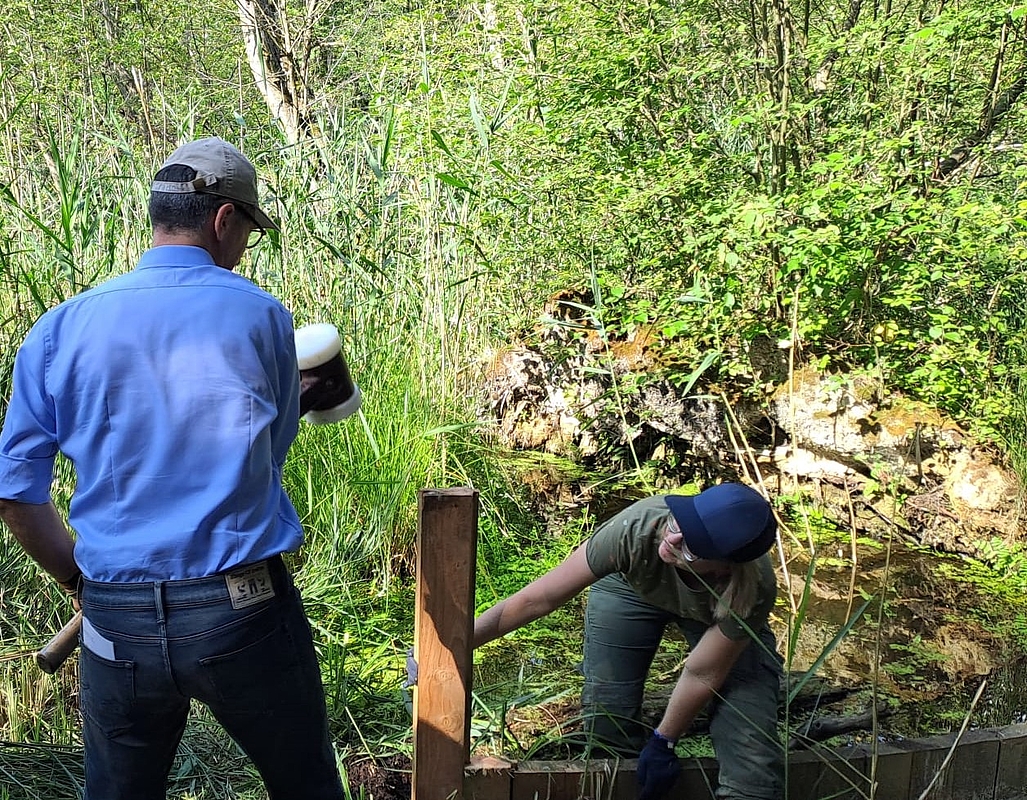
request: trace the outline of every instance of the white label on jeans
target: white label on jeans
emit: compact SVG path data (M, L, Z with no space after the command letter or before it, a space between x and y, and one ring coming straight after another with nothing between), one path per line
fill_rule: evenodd
M81 630L81 642L83 646L102 658L112 661L115 660L114 646L113 642L103 637L93 626L86 617L83 616Z
M274 598L275 593L267 563L263 562L259 564L240 568L225 574L225 579L233 608L240 609Z

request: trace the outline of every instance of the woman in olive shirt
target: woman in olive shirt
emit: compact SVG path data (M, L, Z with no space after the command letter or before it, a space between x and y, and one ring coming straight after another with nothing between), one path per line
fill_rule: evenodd
M625 755L639 754L640 800L655 800L669 795L681 768L673 747L700 711L712 701L710 733L720 765L717 798L779 800L783 793L783 748L776 729L782 664L767 620L776 598L776 580L767 552L776 540L776 522L769 504L757 491L738 483L724 483L695 496L663 495L638 501L600 526L588 541L553 570L481 614L474 623L474 646L480 646L550 612L591 585L585 617L584 687L582 699L588 729L596 746ZM640 718L644 682L667 623L679 626L692 648L660 722L646 741Z

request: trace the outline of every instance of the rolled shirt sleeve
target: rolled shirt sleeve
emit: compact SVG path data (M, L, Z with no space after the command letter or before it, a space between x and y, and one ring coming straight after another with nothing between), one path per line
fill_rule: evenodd
M54 461L58 450L53 402L46 389L46 379L48 359L46 329L47 319L45 315L33 328L16 355L13 376L13 387L0 438L0 498L34 504L46 503L50 498Z

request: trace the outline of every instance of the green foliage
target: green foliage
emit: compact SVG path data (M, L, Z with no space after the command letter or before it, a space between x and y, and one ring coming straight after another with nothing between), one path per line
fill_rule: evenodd
M823 28L820 19L846 19L851 7L841 3L804 22L803 62L792 66L791 102L784 106L759 65L759 39L770 35L756 10L735 9L708 35L713 7L619 4L602 8L565 3L496 9L496 20L383 5L367 47L335 63L367 84L370 117L341 122L350 133L376 126L388 132L385 160L400 165L395 173L368 162L382 176L427 174L422 184L390 181L391 197L441 202L456 252L472 260L489 289L475 315L485 334L505 340L527 327L546 296L571 288L602 313L603 333L612 340L649 335L664 367L650 376L687 386L693 376L730 381L756 392L745 350L754 339L795 340L802 353L836 366L884 369L891 385L994 433L1010 397L1006 375L1022 354L1022 280L1024 164L1014 148L975 152L980 167L939 177L937 167L980 127L978 110L1005 85L989 86L978 64L1002 58L1001 37L1024 23L1001 6L984 2L927 18L918 8L855 17L840 32ZM772 127L786 127L789 163L783 190L770 181ZM1023 128L1017 107L1003 118L1015 131Z
M45 126L55 124L69 109L81 104L83 128L110 135L111 127L126 131L134 145L161 154L185 126L223 131L232 127L233 116L267 119L267 111L251 104L260 97L251 81L239 81L243 47L238 31L238 11L233 3L219 2L172 8L143 1L131 4L85 3L73 11L57 3L15 0L5 6L4 35L0 40L0 109L17 109L18 133L29 146L33 137L45 138Z
M534 333L548 298L569 296L586 324L570 331L568 349L596 336L604 347L635 340L659 354L650 375L616 377L608 401L663 379L688 392L711 386L764 397L746 351L756 340L782 341L826 367L871 369L888 384L999 437L1022 477L1027 475L1027 407L1024 400L1027 214L1026 114L1012 91L1024 70L1022 47L1025 14L988 0L929 10L921 4L871 12L845 1L794 9L790 64L766 63L776 41L766 5L549 2L497 7L494 20L477 6L379 2L358 15L336 3L308 4L314 49L305 55L320 138L285 148L248 73L233 4L157 8L86 3L75 9L16 0L6 8L0 61L0 396L7 397L12 356L29 325L46 307L131 266L148 239L143 212L149 175L180 136L218 134L237 142L255 159L284 227L242 270L293 308L298 324L329 319L341 327L348 362L365 398L362 414L335 428L304 428L287 465L286 482L304 520L309 540L296 561L324 656L334 729L347 749L404 741L398 666L411 629L409 591L417 489L460 482L483 490L478 604L509 593L563 558L592 521L548 538L479 427L474 391L494 349ZM36 573L9 543L2 549L4 646L33 647L60 621L60 597L33 591ZM0 661L5 697L0 729L23 738L67 737L71 725L48 688ZM529 659L557 640L564 664L572 660L575 607L521 635ZM1015 546L995 544L992 559L1012 587L1020 587L1023 556ZM817 512L799 509L818 549L840 543ZM650 477L632 452L602 456L634 465L633 481ZM57 495L66 503L70 478L61 471ZM290 4L283 14L295 23L304 11ZM790 622L796 636L806 622L801 613ZM613 376L609 360L589 367Z
M1027 610L1024 606L1027 599L1027 551L1022 543L1005 541L997 538L992 538L979 543L979 560L963 560L943 564L941 568L946 572L958 574L961 580L1002 601L998 608L985 605L971 610L973 614L985 628L1023 647L1027 645Z
M949 657L921 639L920 635L915 635L908 643L901 643L893 642L888 644L888 648L902 656L901 660L887 663L881 666L884 671L894 676L903 676L910 685L916 685L917 677L925 668L942 663Z
M505 340L527 325L546 294L595 285L604 290L604 327L611 340L648 334L665 367L652 375L687 387L693 376L752 384L745 347L758 337L796 341L803 353L840 366L876 366L886 371L891 385L995 434L1011 397L1007 376L1023 356L1023 339L1024 165L1016 148L978 149L974 170L937 172L981 127L980 109L990 102L1014 136L1023 127L1020 109L995 106L1013 70L1000 42L1023 27L1023 15L984 1L930 16L913 8L848 18L853 8L841 3L803 20L786 103L758 60L770 33L757 9L716 10L711 6L533 4L463 17L457 9L380 3L370 18L351 19L334 3L320 4L304 30L322 54L304 63L324 102L316 158L327 163L328 177L306 184L295 208L309 233L378 282L399 275L398 290L420 270L399 267L421 251L441 266L452 257L469 265L464 275L482 340ZM159 147L151 132L212 129L267 143L249 82L238 80L240 51L231 8L219 6L157 18L148 8L85 10L85 27L99 43L76 66L44 60L36 50L5 52L8 97L29 101L16 116L49 108L44 86L83 87L85 115L110 106L116 127ZM157 51L166 77L160 105L136 90L131 70L140 66L145 82ZM239 107L234 120L178 104L200 81L212 107ZM65 22L47 29L58 51L78 48L81 25ZM774 129L781 128L788 157L784 184L771 181ZM9 24L19 31L51 11L14 3ZM422 248L430 236L444 225L446 246ZM327 203L350 208L342 217L318 212ZM435 223L408 209L436 205ZM309 148L282 166L295 175ZM340 158L351 142L364 159ZM831 17L847 21L839 31L822 26ZM980 63L996 63L994 86ZM718 15L717 37L708 36L710 15Z
M1020 349L1015 363L1019 365L1018 373L1007 382L1009 402L1002 411L1003 415L999 424L1000 435L1011 464L1019 479L1021 486L1027 486L1027 383L1022 365L1027 364L1027 351ZM1017 513L1023 513L1027 510L1022 502Z

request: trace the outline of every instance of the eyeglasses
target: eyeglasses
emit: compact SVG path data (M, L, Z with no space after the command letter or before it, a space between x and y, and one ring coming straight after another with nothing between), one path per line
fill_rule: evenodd
M690 552L686 545L683 536L680 545L680 552L684 560L690 563L699 560L699 557ZM681 534L681 531L675 519L671 517L667 523L667 530L669 534Z
M261 241L265 234L265 230L257 221L251 212L240 203L233 203L233 206L241 211L252 223L254 227L250 231L245 249L250 249L254 247Z

